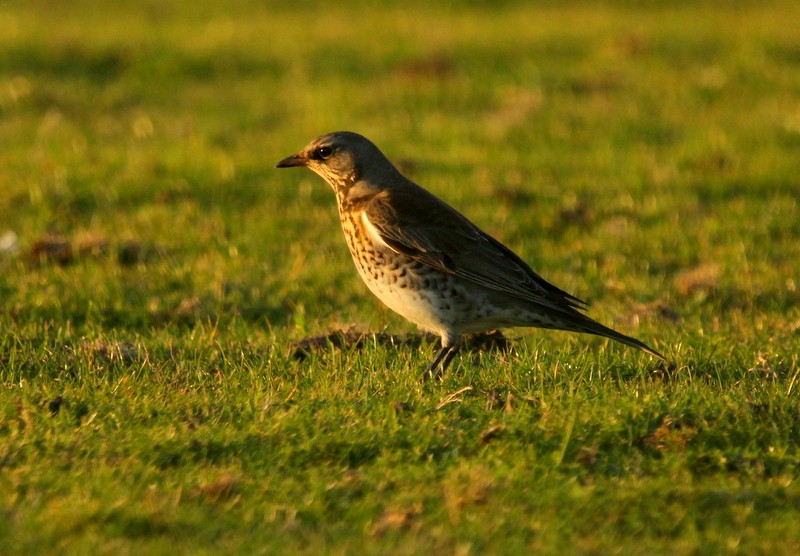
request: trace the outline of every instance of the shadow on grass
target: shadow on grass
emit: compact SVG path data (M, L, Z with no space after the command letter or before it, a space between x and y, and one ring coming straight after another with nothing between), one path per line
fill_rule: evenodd
M360 331L353 329L344 330L340 329L325 335L304 338L289 344L289 354L293 359L304 360L315 352L319 352L346 349L351 350L359 350L371 345L379 345L393 347L410 347L414 348L439 342L439 336L430 333L426 334L421 333L401 335ZM467 335L464 348L468 352L493 351L506 352L511 349L511 343L499 330L490 332Z

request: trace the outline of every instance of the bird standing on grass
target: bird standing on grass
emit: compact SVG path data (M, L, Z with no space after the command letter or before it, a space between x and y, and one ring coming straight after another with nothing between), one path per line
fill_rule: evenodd
M387 306L407 319L441 336L441 348L425 371L425 377L440 377L458 350L462 335L508 327L537 327L600 335L640 349L663 359L662 355L637 339L624 335L597 322L582 313L586 303L551 284L533 271L523 260L437 197L404 177L371 141L353 132L334 132L315 139L301 151L280 161L278 168L305 166L328 182L336 195L342 229L358 272L370 290Z

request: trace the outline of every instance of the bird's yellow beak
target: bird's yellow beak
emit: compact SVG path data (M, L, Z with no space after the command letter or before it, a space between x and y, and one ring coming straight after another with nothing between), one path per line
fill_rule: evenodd
M299 153L294 155L287 157L277 163L276 167L279 168L305 166L307 161L306 157Z

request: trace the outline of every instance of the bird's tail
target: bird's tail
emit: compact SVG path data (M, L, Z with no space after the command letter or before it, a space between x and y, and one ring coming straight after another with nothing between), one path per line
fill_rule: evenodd
M666 360L665 356L638 339L625 335L599 323L588 317L581 315L584 318L579 322L573 322L574 327L573 330L577 332L586 333L606 337L626 345L637 348L661 359Z

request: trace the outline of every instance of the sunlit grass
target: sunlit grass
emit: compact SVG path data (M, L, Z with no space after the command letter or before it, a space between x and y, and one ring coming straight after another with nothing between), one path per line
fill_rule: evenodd
M16 2L0 7L0 344L0 553L529 553L796 553L800 548L798 473L800 220L796 150L800 142L800 43L791 22L800 17L795 3L554 5L461 3L398 5L241 2L228 3ZM290 356L290 342L343 327L406 334L412 327L373 301L349 262L329 188L312 173L274 171L274 164L315 136L339 128L365 133L409 175L513 248L547 279L592 303L590 315L655 346L669 357L669 365L601 339L538 330L511 330L512 350L460 355L440 384L418 382L436 345L392 346L375 340L357 348L318 350L302 361Z

